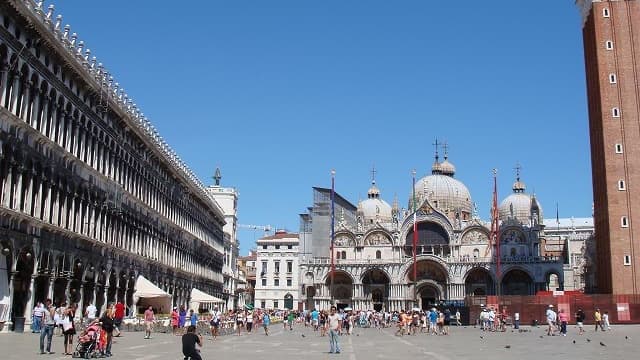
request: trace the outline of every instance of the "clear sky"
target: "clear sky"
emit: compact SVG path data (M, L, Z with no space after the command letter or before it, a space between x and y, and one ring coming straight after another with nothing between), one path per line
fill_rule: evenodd
M383 199L391 203L396 193L405 208L411 189L411 170L415 168L419 178L430 173L436 138L449 144L450 159L457 167L456 177L467 185L483 219L489 219L492 185L491 168L499 169L499 198L510 194L516 162L522 163L522 179L541 201L546 217L555 217L558 202L560 217L592 215L592 193L585 81L580 17L573 0L415 1L274 0L165 2L120 0L100 1L56 1L56 14L60 14L130 95L175 150L208 185L216 165L221 167L224 185L239 189L239 222L298 230L298 215L312 204L311 186L330 186L330 169L336 168L336 190L354 203L366 195L374 163ZM240 231L241 253L245 254L255 240L254 230Z

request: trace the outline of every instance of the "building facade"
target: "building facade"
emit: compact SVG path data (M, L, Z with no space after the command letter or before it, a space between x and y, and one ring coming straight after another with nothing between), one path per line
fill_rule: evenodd
M242 256L238 257L238 267L239 271L243 274L245 281L238 284L238 291L243 291L245 304L255 305L256 272L256 265L257 255L255 250L250 250L250 253L246 256Z
M166 144L102 64L97 61L68 25L63 27L61 15L55 16L53 6L43 10L41 3L28 0L11 0L0 2L0 279L0 322L5 323L26 317L28 323L35 302L50 298L56 303L78 304L78 317L89 303L95 303L100 311L110 302L122 301L134 312L133 296L137 277L143 276L171 295L173 304L187 305L190 292L194 287L218 297L222 295L223 239L224 215L198 179Z
M277 230L274 235L261 238L257 240L255 301L254 305L264 309L298 309L299 297L299 235Z
M223 275L223 300L225 300L226 309L235 309L244 305L244 298L243 293L237 291L240 278L237 265L237 261L239 254L239 241L237 237L238 192L235 188L229 187L222 187L221 182L222 176L219 168L217 168L214 174L214 184L206 189L223 211L225 222L223 229L225 235L222 273Z
M593 216L588 218L567 218L545 219L545 241L543 245L544 254L551 256L558 256L564 259L563 269L564 275L564 290L575 290L589 293L594 291L595 284L596 264L595 237ZM551 278L549 290L560 290L560 283L554 283Z
M630 293L638 294L640 290L640 241L640 219L636 224L635 218L640 212L640 203L636 200L640 195L640 187L636 188L635 183L640 178L640 90L639 83L640 65L637 60L640 56L640 2L636 0L577 0L583 19L583 32L591 147L595 228L597 235L598 271L597 292L620 294Z
M525 185L518 176L513 186L513 192L499 204L501 271L496 268L496 244L490 242L490 225L476 216L470 192L464 184L455 178L455 168L447 157L441 162L437 155L431 173L416 182L406 210L400 209L396 199L392 205L383 200L374 178L367 199L359 202L352 214L346 214L350 206L344 206L336 213L334 246L335 270L332 278L330 257L314 256L303 259L301 263L301 301L305 308L326 308L332 303L357 309L396 310L418 307L425 308L437 303L459 301L470 295L531 295L540 290L547 290L555 282L560 290L564 287L563 258L545 253L543 246L546 240L542 208L535 196L527 194ZM301 220L301 228L315 227L314 217L317 212L312 208ZM414 228L417 233L416 260L414 266L413 255ZM328 231L320 241L325 245L330 235ZM312 238L311 242L317 242L314 231Z

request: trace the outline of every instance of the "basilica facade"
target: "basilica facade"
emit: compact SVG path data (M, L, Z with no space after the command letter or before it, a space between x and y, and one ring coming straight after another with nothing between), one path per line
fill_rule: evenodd
M469 295L531 295L556 283L554 290L563 288L563 256L548 255L545 251L545 231L542 208L535 196L527 194L525 185L518 174L511 194L499 203L500 266L497 270L496 245L490 242L490 224L477 217L469 189L455 177L455 168L446 156L441 162L437 155L430 174L416 181L406 210L400 208L397 199L391 205L384 201L374 179L368 191L367 199L361 201L355 206L336 194L333 253L335 269L331 277L331 248L326 227L327 205L327 189L314 188L314 204L307 213L301 215L301 239L311 251L303 252L301 263L301 308L326 308L332 303L357 309L397 310L418 307L424 308L442 302L462 300ZM415 264L413 251L414 229L417 233ZM323 229L317 232L316 223Z

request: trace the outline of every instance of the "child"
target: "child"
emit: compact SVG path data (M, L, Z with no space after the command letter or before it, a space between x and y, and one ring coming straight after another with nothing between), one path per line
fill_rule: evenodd
M608 311L605 311L603 315L602 316L602 320L604 327L608 328L607 329L607 330L611 330L610 324L609 322L609 318Z

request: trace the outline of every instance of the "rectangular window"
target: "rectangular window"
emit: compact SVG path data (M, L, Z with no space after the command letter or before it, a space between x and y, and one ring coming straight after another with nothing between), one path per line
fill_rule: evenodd
M615 107L613 108L612 109L612 116L615 118L619 118L620 116L620 112L619 108Z
M279 281L280 280L276 278L275 280L274 278L274 285L275 287L279 287L280 286Z
M293 263L292 261L287 261L287 273L292 273Z
M616 74L613 74L613 73L609 75L609 80L611 84L616 84L617 82L617 78Z
M612 50L613 48L613 42L611 41L606 41L606 49L608 50Z
M631 256L629 255L625 255L624 258L624 265L626 266L630 266L631 264Z
M623 153L623 149L622 144L615 144L615 151L617 154L621 154Z
M628 223L628 218L626 216L622 216L624 217L621 217L621 227L626 228L629 226Z
M618 190L625 191L623 190L627 190L626 189L625 181L623 180L619 180L618 183Z
M292 249L292 245L287 245L287 249L290 250Z
M603 17L605 18L609 18L610 16L609 10L608 8L604 8L603 11Z
M280 249L280 245L275 245L275 249L278 250Z
M261 284L264 288L265 287L267 286L267 282L266 278L262 278L261 280Z
M263 299L263 301L261 301L261 308L264 309L266 308L266 303Z
M273 303L273 307L274 309L278 309L279 308L279 304L278 300L274 300Z
M261 276L265 276L263 275L266 274L268 269L267 266L267 261L262 261Z
M262 248L263 250L267 250L267 245L263 245Z
M276 274L279 273L280 267L280 263L279 261L275 261L274 270Z
M292 285L292 280L293 279L289 278L287 280L287 287L291 287Z

